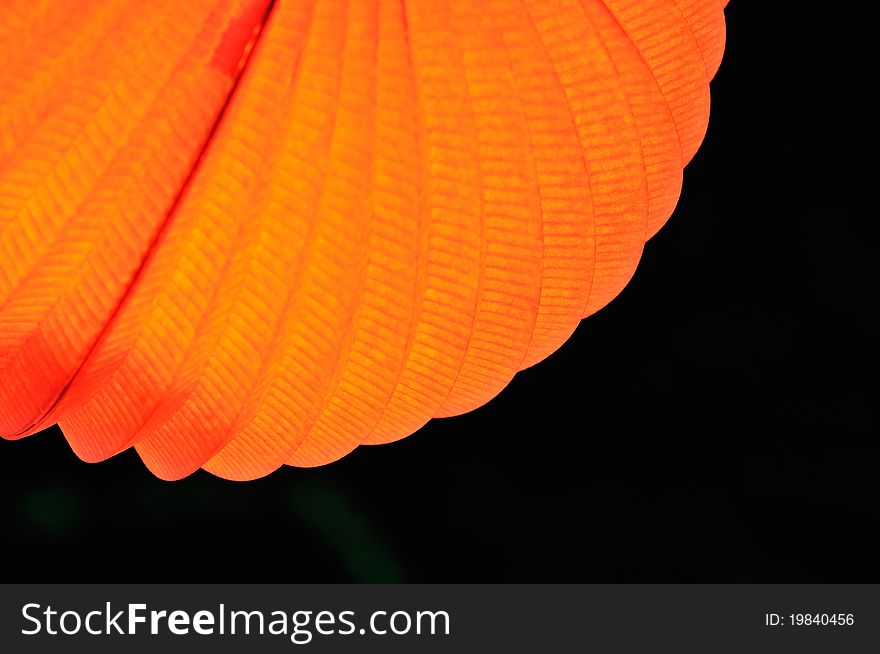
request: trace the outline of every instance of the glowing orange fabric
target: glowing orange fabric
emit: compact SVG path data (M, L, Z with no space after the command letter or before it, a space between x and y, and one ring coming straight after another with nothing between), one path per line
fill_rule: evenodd
M609 302L631 278L645 241L661 227L677 202L683 169L704 136L709 112L709 82L719 65L724 45L723 0L3 0L0 11L0 433L18 438L58 422L79 457L98 461L134 445L152 472L166 479L183 477L200 467L232 480L259 477L286 463L306 467L338 459L361 443L383 443L407 436L433 417L467 412L494 397L519 370L541 360L565 342L580 320Z

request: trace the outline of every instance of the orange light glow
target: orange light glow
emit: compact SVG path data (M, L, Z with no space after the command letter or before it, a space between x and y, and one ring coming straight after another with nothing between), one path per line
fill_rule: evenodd
M80 458L97 462L133 445L154 474L174 480L201 468L229 479L253 479L286 464L310 467L338 459L362 443L384 443L407 436L433 417L465 413L493 398L520 371L557 350L583 318L613 300L634 273L644 244L670 216L681 189L682 170L702 141L709 115L709 84L725 47L722 0L55 0L5 0L0 7L0 332L0 435L17 439L57 423Z

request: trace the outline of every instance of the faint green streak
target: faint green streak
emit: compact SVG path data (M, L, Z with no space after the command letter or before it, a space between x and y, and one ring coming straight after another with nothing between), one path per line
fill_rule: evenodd
M324 538L329 545L339 554L355 581L369 583L392 583L404 581L404 576L400 567L378 533L352 505L348 497L338 487L314 483L301 483L292 493L291 499L294 510L305 523Z
M22 509L25 519L37 528L53 536L59 536L71 531L77 525L81 510L80 503L72 494L62 489L43 489L30 492L22 498Z

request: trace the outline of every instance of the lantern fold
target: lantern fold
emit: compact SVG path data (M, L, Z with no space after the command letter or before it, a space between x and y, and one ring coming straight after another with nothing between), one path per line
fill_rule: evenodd
M285 464L310 467L338 459L362 444L384 443L407 436L432 418L469 412L498 394L517 372L548 356L590 315L613 299L633 275L644 245L675 209L683 170L704 137L709 114L709 82L719 67L725 41L722 0L164 0L60 0L49 3L13 0L0 9L0 299L0 435L16 439L57 423L80 458L97 462L133 445L156 476L176 480L200 468L230 479L258 478Z

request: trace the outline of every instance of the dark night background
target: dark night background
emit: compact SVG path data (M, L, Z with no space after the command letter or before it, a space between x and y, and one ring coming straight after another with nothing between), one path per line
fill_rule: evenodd
M394 445L362 449L334 465L312 470L286 468L256 483L233 484L201 472L173 485L154 479L131 450L97 466L79 462L56 429L20 442L0 442L0 544L5 578L26 581L740 581L879 581L880 451L877 442L877 325L866 307L875 303L872 260L877 241L864 237L848 190L853 184L849 152L860 140L854 87L842 77L854 17L825 12L810 29L795 25L785 3L734 1L728 6L728 53L713 86L713 111L707 139L686 172L682 201L668 225L649 243L635 279L612 304L581 324L575 336L550 359L520 374L499 398L467 416L435 421L415 435Z

